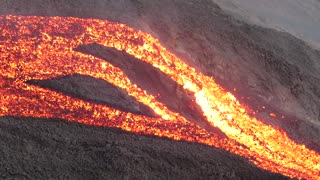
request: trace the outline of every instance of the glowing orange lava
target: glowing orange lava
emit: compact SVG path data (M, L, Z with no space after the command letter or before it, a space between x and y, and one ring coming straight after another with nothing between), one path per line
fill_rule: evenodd
M267 125L252 117L248 114L245 106L241 105L234 96L215 83L214 79L199 73L162 47L158 40L146 33L135 30L122 24L95 19L83 19L68 17L51 17L17 16L7 15L9 16L0 16L0 88L0 116L12 116L23 117L27 116L53 118L61 118L86 124L98 126L118 127L125 130L137 133L154 135L179 140L201 143L220 148L245 157L258 166L267 170L293 177L312 179L319 179L320 173L320 158L319 154L289 139L284 131ZM195 124L188 121L183 117L171 111L162 104L156 101L154 97L131 82L122 71L104 60L72 50L82 44L89 44L95 42L108 47L113 47L119 50L123 50L139 59L148 63L159 69L185 88L194 93L197 102L201 107L207 120L214 126L220 128L229 138L221 138ZM88 102L46 89L24 83L28 80L54 78L69 75L76 73L87 75L107 81L125 90L139 101L151 107L161 118L151 118L124 112L109 107Z

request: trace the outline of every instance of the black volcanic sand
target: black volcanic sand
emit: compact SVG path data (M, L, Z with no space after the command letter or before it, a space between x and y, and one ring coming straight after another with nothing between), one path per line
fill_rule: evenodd
M0 178L19 179L254 179L287 179L280 175L273 174L257 168L243 158L231 154L224 151L203 145L175 141L167 139L162 139L155 137L136 135L117 129L91 127L76 123L69 123L63 120L53 119L18 118L6 117L0 117Z
M31 0L27 1L15 0L0 1L0 14L56 16L71 16L83 18L95 18L124 23L130 26L147 32L158 38L165 47L199 71L214 77L218 83L228 90L233 92L238 99L252 108L261 111L255 115L265 123L280 127L285 130L291 138L300 143L304 143L307 147L320 151L320 129L319 125L320 113L320 52L311 48L302 41L288 34L247 24L227 15L216 5L208 0L199 1L195 0L127 0L123 1L113 0L93 0L89 2L78 0ZM0 160L4 167L5 177L26 176L43 179L48 174L52 177L58 178L60 172L70 172L70 178L87 177L91 176L104 177L101 173L105 167L111 168L109 178L116 177L123 179L137 177L144 179L156 177L163 179L171 178L215 179L219 176L223 179L247 179L251 177L255 179L270 179L270 175L249 165L247 161L235 156L216 149L200 145L177 142L135 135L116 130L89 127L70 123L31 119L26 120L13 118L4 118L1 122L4 128L0 137L7 145L1 146L0 150L13 160ZM83 84L83 76L76 75L57 79L47 80L37 83L51 89L78 97L90 101L107 104L124 110L153 116L152 112L126 95L126 93L115 90L124 97L110 103L110 97L102 91L107 86L100 80L87 80ZM101 144L111 141L122 143L118 148L125 147L131 150L122 152L121 156L113 156L113 161L104 161L101 155L86 157L85 152L94 154L94 150L90 149L79 151L85 147L80 144L68 145L69 140L84 141L89 144L94 142L102 132L106 134ZM84 47L86 53L97 55L110 56L100 47L89 45ZM18 129L29 127L28 123L40 129L30 127L27 131L28 136L23 133L10 133L5 129ZM161 90L165 92L176 92L171 96L177 96L180 91L178 86L173 90L171 85ZM34 151L34 156L26 156L27 148L26 144L39 149ZM170 152L172 156L179 157L177 161L168 160L166 155L160 156L161 152ZM273 119L268 116L269 112L275 112L280 117L284 115L284 119ZM52 158L55 152L62 153L65 149L69 149L69 154L60 154L60 158ZM171 104L172 108L181 107L181 101L177 99ZM153 168L150 158L155 158L159 165ZM63 143L57 147L56 143L57 133ZM215 153L220 152L225 155L207 154L201 154L202 151ZM81 127L81 136L71 135ZM46 133L43 138L36 135L42 131ZM50 126L56 127L56 133L51 133ZM23 140L30 136L24 144L15 139ZM131 139L149 139L145 141L135 140L133 144ZM136 157L144 159L133 163ZM166 147L180 150L167 151ZM13 141L12 148L4 148L12 145L8 143ZM241 160L230 160L231 156ZM188 112L187 108L182 108L183 112ZM210 173L211 171L219 174L216 176ZM194 118L186 113L190 120ZM208 162L206 166L201 166L204 162ZM163 167L161 162L168 162ZM41 152L44 149L51 153ZM110 151L110 155L118 153ZM49 148L43 148L43 143ZM125 161L130 162L127 167ZM180 149L181 143L185 146ZM121 139L122 135L127 138ZM40 142L36 140L42 138Z

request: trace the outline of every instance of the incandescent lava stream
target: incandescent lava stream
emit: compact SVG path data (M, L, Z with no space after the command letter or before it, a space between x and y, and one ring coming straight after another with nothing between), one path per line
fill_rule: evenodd
M131 28L123 24L95 19L82 19L70 17L15 16L9 15L0 17L0 107L0 115L3 116L61 118L86 124L98 126L118 127L125 130L137 133L153 135L179 140L201 143L220 148L245 157L258 166L267 170L293 177L312 179L320 179L320 154L292 141L283 130L265 124L250 116L245 106L241 105L234 96L217 84L213 78L203 75L166 50L157 39L146 33ZM80 45L94 43L123 51L151 65L164 73L186 90L194 94L194 99L203 112L204 117L211 125L220 129L228 138L222 138L194 123L187 120L184 116L172 111L148 92L132 82L122 70L107 61L91 55L81 53L74 50ZM111 107L82 100L61 93L25 83L30 80L41 80L65 76L73 74L79 74L102 79L124 90L139 101L153 109L161 118L153 118L121 111Z

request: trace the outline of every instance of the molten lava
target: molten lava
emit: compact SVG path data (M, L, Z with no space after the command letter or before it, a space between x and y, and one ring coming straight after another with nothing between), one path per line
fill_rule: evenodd
M227 92L215 82L213 78L199 73L162 47L158 40L146 33L135 30L122 24L95 19L83 19L68 17L51 17L17 16L7 15L9 16L0 16L0 88L0 116L60 118L81 123L98 126L116 127L132 132L200 143L224 149L228 151L245 157L258 166L267 170L293 177L313 179L319 179L320 173L320 155L316 152L308 149L303 145L298 144L288 138L284 131L265 124L250 116L245 106L241 105L231 93ZM187 120L178 114L171 111L144 90L131 83L128 77L118 68L99 58L72 50L82 44L89 44L95 42L107 47L112 47L126 52L156 67L186 89L194 93L197 102L201 107L206 118L211 125L220 128L229 138L221 138L214 134ZM126 91L140 102L149 106L163 118L152 118L125 112L112 108L78 99L50 90L27 84L27 80L41 80L75 74L87 75L105 80Z

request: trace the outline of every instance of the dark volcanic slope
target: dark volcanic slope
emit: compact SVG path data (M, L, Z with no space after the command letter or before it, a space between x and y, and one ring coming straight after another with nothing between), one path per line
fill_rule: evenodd
M1 117L0 122L0 178L17 179L136 179L254 179L287 179L284 177L260 170L244 159L217 149L201 145L182 142L176 142L171 140L135 135L115 129L90 127L75 123L70 123L60 120L52 120L28 118L21 118Z

